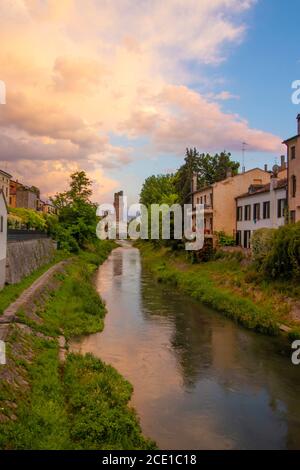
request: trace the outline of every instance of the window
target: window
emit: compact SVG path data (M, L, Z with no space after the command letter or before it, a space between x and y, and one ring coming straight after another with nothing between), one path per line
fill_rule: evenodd
M291 160L292 160L296 158L296 150L295 146L292 146L291 149Z
M3 233L4 220L3 216L0 216L0 233Z
M246 205L244 209L244 220L247 221L251 219L251 205Z
M236 244L237 246L241 246L242 244L242 233L241 231L237 231L236 236Z
M240 207L237 207L237 221L242 221L243 219L243 210L242 206L238 206Z
M207 199L206 194L204 197L204 203L206 206Z
M297 180L296 182L296 177L294 174L291 178L291 197L296 197L296 192L297 188L296 186Z
M260 203L255 203L254 206L253 215L253 219L255 223L257 221L260 220Z
M297 211L294 210L290 211L290 221L291 223L295 223L296 219L296 212Z
M200 200L200 204L203 204L203 197L201 196Z
M247 231L249 230L245 231L244 232L244 248L250 248L250 243L251 231Z
M265 201L263 204L263 219L269 219L270 217L270 201Z
M286 205L286 199L279 199L277 203L277 217L279 218L284 217L284 213Z

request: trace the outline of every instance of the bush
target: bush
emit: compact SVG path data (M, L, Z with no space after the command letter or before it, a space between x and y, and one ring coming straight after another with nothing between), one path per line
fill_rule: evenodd
M272 246L272 242L275 235L276 229L261 228L255 231L252 236L251 240L252 254L254 262L257 266L261 266L265 260L270 251Z
M282 227L275 231L270 243L268 251L263 261L262 267L265 274L270 277L275 278L291 279L290 278L300 279L300 222L294 224L289 224Z
M215 233L217 237L217 242L219 246L224 246L222 247L229 246L234 246L236 245L236 241L235 240L232 236L226 235L224 231L220 231Z
M8 223L8 228L27 229L34 229L43 231L47 230L46 220L43 213L39 213L36 211L31 209L17 208L9 208Z

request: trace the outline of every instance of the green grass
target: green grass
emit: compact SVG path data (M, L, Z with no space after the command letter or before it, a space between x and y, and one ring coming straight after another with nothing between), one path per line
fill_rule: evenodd
M50 450L57 449L69 449L70 445L68 416L67 415L63 390L63 385L61 381L58 358L58 345L54 342L43 341L32 338L32 347L36 353L40 350L34 363L28 367L28 379L31 385L31 390L17 400L18 406L17 415L18 419L14 422L4 423L0 425L0 443L2 449L34 449L39 450L46 449Z
M182 255L176 255L166 249L155 250L150 243L139 243L145 265L150 269L159 282L165 282L170 284L204 304L212 308L248 328L266 334L275 335L279 333L279 324L280 318L272 307L272 302L268 299L261 303L255 302L247 292L247 286L244 282L240 264L237 260L222 260L192 265L186 262Z
M69 354L64 364L59 363L57 335L62 333L68 338L74 335L102 331L105 308L93 285L93 274L97 266L106 259L115 244L110 242L102 242L73 257L64 274L59 274L60 286L56 291L51 293L49 299L38 313L43 319L43 325L30 321L23 312L23 319L34 331L43 331L54 338L50 340L40 338L33 335L25 335L16 328L7 345L7 351L10 363L9 367L13 378L16 371L30 386L14 387L14 380L0 381L0 407L5 409L7 400L16 404L17 408L13 409L17 419L0 420L0 449L43 449L47 450L76 449L151 449L156 447L153 442L143 437L137 416L128 405L132 392L132 386L114 369L91 355Z
M97 268L106 258L115 245L110 242L106 242L93 246L89 246L89 251L81 251L78 256L74 256L71 262L65 269L65 273L55 275L60 281L60 286L56 291L52 292L46 304L39 308L37 313L44 320L41 325L29 320L21 310L18 314L19 318L28 325L45 334L52 336L56 336L63 333L66 339L76 336L98 332L103 330L104 325L105 307L93 284L92 280L94 273Z
M96 449L119 449L123 450L134 449L155 449L155 444L142 436L139 424L134 410L128 407L132 392L132 386L111 367L105 364L91 355L85 356L70 354L65 365L64 381L66 395L68 403L68 413L71 423L70 437L77 449L91 450Z
M128 405L132 391L132 386L113 369L91 355L82 356L73 354L69 355L63 367L58 363L58 345L54 342L34 339L32 346L39 352L35 361L29 368L29 380L31 384L31 390L20 400L17 413L18 420L0 423L0 448L5 449L63 450L76 449L147 449L154 448L154 444L142 436L138 420L134 411Z
M13 284L5 286L0 292L0 316L7 307L19 297L24 290L31 286L33 282L37 279L52 266L59 262L68 257L66 253L61 252L57 252L53 260L49 263L43 266L25 278L18 284Z

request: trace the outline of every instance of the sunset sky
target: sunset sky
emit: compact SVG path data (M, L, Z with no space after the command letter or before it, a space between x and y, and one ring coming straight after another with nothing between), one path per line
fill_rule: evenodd
M0 80L5 81L7 92L6 105L0 105L0 167L26 184L39 186L44 197L65 189L69 173L80 168L85 170L94 182L95 200L109 203L114 191L124 189L132 202L137 200L140 188L145 177L174 170L181 164L187 146L195 146L202 152L231 151L235 159L241 161L242 141L249 143L246 159L247 168L267 163L272 166L283 151L282 140L296 133L296 116L300 109L291 102L291 83L300 77L299 22L300 1L293 0L198 0L0 0Z

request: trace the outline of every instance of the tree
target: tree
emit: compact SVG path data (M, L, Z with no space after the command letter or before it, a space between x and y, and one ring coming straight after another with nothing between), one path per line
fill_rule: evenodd
M140 195L140 202L146 206L148 210L148 229L150 235L151 229L151 213L150 206L153 204L158 204L160 205L165 204L170 207L174 204L179 203L179 197L176 191L175 182L175 176L171 174L165 175L154 175L146 179L143 185ZM175 250L180 242L174 239L174 215L171 211L170 218L170 240L158 241L153 243L171 245ZM161 232L162 222L162 217L168 215L164 212L161 216L159 223Z
M144 204L148 208L152 204L167 204L171 205L179 201L178 195L176 191L175 183L175 179L174 175L166 174L168 175L160 175L148 177L143 184L142 189L140 195L140 203Z
M179 195L179 200L182 205L189 202L188 198L191 191L191 185L194 172L198 174L200 169L199 164L199 154L196 148L187 148L186 151L185 162L179 169L176 174L175 179L175 185L176 191Z
M57 238L61 247L73 251L78 251L78 249L84 247L85 243L94 239L95 237L97 221L96 210L96 205L91 202L90 198L92 194L92 182L89 180L84 171L74 172L70 177L71 178L69 190L61 193L57 193L51 200L52 204L58 209L58 223L55 229Z
M200 153L195 148L191 149L186 149L185 163L181 166L177 172L175 185L178 193L180 194L180 200L182 204L189 202L189 196L191 193L191 184L194 172L198 175L198 189L201 189L214 183L225 179L229 169L233 175L237 174L240 163L230 160L231 154L224 151L219 154L211 155L207 153L198 154Z

